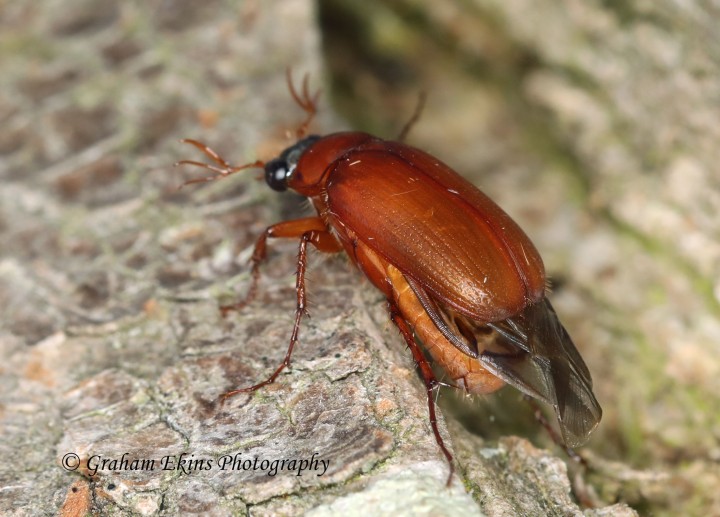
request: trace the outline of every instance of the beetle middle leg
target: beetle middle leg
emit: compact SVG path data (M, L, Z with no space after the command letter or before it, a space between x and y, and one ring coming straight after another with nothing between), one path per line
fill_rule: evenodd
M430 365L415 339L408 323L405 319L396 303L388 298L387 304L391 319L400 331L412 353L426 386L429 416L432 430L437 443L448 462L450 471L447 481L447 486L450 486L454 472L453 456L445 445L439 430L437 423L436 409L434 397L434 393L441 385L434 374Z
M311 244L321 251L328 252L340 251L341 245L332 234L328 232L322 220L316 216L297 220L282 222L267 228L257 241L253 255L253 283L246 297L240 303L222 308L224 312L228 310L235 310L246 305L255 295L260 263L266 258L266 242L268 238L275 238L282 237L289 238L296 237L300 238L298 253L296 277L296 286L297 300L294 324L290 340L286 354L282 362L266 380L246 388L232 390L222 395L223 400L240 393L252 392L274 382L281 372L290 365L291 354L298 339L301 320L306 311L306 302L305 275L307 267L307 244Z
M425 105L426 99L426 93L422 90L419 95L417 103L414 111L410 119L406 123L403 127L397 138L398 142L404 142L413 126L417 123L421 115Z

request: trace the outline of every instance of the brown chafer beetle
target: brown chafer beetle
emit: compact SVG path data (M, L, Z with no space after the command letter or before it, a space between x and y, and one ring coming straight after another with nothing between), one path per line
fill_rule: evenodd
M290 189L310 199L318 215L271 225L257 240L252 257L252 284L244 300L223 310L240 309L255 297L260 265L265 258L268 238L293 238L299 240L296 287L297 303L294 326L285 359L268 379L251 387L231 391L224 396L253 391L273 382L288 365L306 307L305 275L308 243L324 253L345 252L356 266L386 297L389 315L409 347L425 382L432 431L453 472L452 456L444 444L437 426L433 393L440 384L420 347L424 346L434 360L459 387L474 395L494 392L506 383L554 408L565 443L572 448L583 444L600 421L602 411L593 393L590 373L546 296L546 275L540 254L521 228L491 199L437 158L403 143L384 140L362 132L344 132L321 136L304 136L316 110L317 95L309 96L307 75L300 93L295 90L288 72L290 94L309 116L297 131L298 141L272 160L233 167L212 150L196 140L183 140L204 152L216 165L187 160L179 162L203 167L217 174L186 183L209 181L248 168L264 168L266 183L276 191Z

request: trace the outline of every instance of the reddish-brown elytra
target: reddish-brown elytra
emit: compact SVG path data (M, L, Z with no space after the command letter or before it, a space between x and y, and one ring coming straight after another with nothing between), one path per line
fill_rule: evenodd
M506 383L554 408L565 443L572 448L585 442L601 419L601 409L593 393L590 373L547 298L544 265L536 248L516 223L487 196L435 157L400 142L387 141L362 132L343 132L325 136L305 135L316 110L317 95L309 96L307 75L300 92L295 91L288 71L288 85L293 99L308 115L297 131L298 141L272 160L233 167L216 153L197 140L184 140L204 152L216 165L187 160L182 162L215 171L214 176L192 180L185 183L209 181L248 168L264 168L266 183L276 191L291 189L310 199L318 215L271 225L257 240L252 257L252 282L246 297L236 305L222 307L223 312L242 308L256 296L260 265L265 258L268 238L294 238L299 240L296 287L297 297L295 321L284 361L267 379L253 386L228 392L225 397L258 389L274 381L289 363L306 307L305 275L308 243L324 253L345 252L362 273L385 295L389 314L410 349L425 382L432 432L450 467L449 483L453 472L452 456L446 447L437 427L433 391L440 385L420 347L419 342L459 388L478 394L491 393Z

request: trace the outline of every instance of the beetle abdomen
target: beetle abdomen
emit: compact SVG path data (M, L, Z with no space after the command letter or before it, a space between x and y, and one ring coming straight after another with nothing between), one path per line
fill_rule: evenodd
M386 271L393 287L393 296L398 306L433 359L437 363L446 371L448 375L459 387L472 394L487 394L496 391L505 384L501 378L485 369L478 360L465 354L450 343L436 327L401 272L389 264Z
M600 421L602 411L592 391L592 382L586 366L564 328L559 322L547 299L531 304L519 315L494 324L484 325L457 314L445 307L439 307L452 331L474 340L479 354L478 358L469 357L453 345L436 326L401 272L391 265L386 265L386 273L393 287L393 296L400 309L434 360L460 387L473 394L486 394L497 390L506 382L527 395L550 404L555 410L565 443L574 447L583 444Z

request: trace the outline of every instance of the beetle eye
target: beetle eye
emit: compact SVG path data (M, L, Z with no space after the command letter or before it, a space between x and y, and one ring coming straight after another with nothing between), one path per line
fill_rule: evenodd
M291 171L286 161L282 159L275 159L268 162L265 166L265 179L267 184L274 190L279 191L283 191L287 190L287 181L290 175Z
M288 187L288 182L294 172L303 153L311 146L321 138L316 135L311 135L297 142L283 151L278 158L273 159L266 163L265 168L265 178L266 182L273 190L280 191L285 191Z

